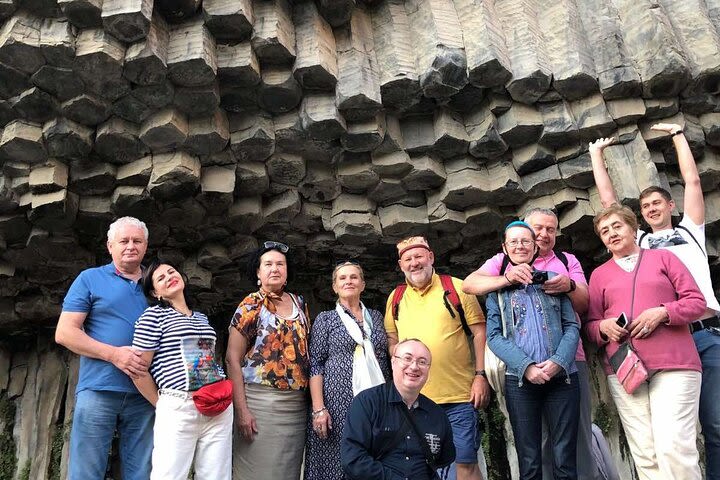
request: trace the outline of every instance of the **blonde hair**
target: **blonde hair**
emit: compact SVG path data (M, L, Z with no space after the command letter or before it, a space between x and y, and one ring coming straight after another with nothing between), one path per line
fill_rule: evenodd
M337 273L340 268L347 266L352 266L358 269L361 280L364 282L364 272L362 268L358 263L351 261L345 261L336 265L332 273L332 283L334 284L337 278Z
M601 221L614 214L619 216L632 230L636 231L639 227L636 215L629 207L621 205L617 203L613 203L613 204L605 208L598 213L596 215L593 220L593 224L595 232L599 236L598 226Z

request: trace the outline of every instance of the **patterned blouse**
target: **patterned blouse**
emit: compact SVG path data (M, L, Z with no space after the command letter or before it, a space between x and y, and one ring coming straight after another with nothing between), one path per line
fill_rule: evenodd
M283 390L304 390L308 387L309 371L308 344L308 333L310 329L307 312L302 297L289 294L294 304L293 313L288 317L283 317L276 314L274 304L259 291L246 296L239 305L231 321L231 326L247 339L249 347L243 363L243 374L246 383L254 383L269 386Z

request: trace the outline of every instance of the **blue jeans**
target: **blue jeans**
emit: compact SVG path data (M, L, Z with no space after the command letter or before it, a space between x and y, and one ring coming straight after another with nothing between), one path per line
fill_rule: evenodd
M589 380L589 373L586 361L576 360L578 378L580 403L579 408L579 418L576 455L578 480L599 480L603 478L593 455L593 444L591 402L592 401ZM548 480L554 480L553 473L553 462L552 449L546 423L543 429L543 479Z
M69 480L99 480L105 478L110 448L116 428L119 434L119 445L122 476L123 480L148 480L150 475L153 440L154 407L139 394L107 391L84 390L77 393L70 441Z
M524 381L522 386L518 386L518 377L507 375L505 381L506 403L515 440L515 445L518 457L520 476L521 480L542 480L542 430L543 416L547 420L553 455L553 473L555 480L577 479L576 454L580 393L577 373L571 374L569 384L564 373L560 373L549 382L539 385Z
M702 364L702 380L699 410L699 415L705 446L706 470L706 480L720 480L720 340L720 336L706 329L695 332L693 336Z

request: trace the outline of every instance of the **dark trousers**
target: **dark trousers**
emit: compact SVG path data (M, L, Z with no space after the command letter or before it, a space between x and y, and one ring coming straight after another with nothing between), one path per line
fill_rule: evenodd
M547 420L554 461L553 472L555 480L577 479L576 448L579 413L579 387L577 373L570 374L569 382L563 372L548 382L541 385L534 384L523 378L523 385L518 387L518 377L506 376L505 387L506 403L515 440L515 444L519 465L521 480L542 480L542 420L544 415Z

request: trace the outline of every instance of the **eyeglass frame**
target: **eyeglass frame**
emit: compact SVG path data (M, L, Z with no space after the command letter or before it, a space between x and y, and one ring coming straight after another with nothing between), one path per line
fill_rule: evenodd
M525 247L528 247L537 243L536 242L535 240L520 239L521 240L512 240L504 242L503 243L506 247L513 248L515 248L521 245ZM518 242L514 244L511 243L514 242Z
M410 361L404 356L393 355L393 357L399 359L403 365L403 366L408 367L415 363L417 367L423 369L431 367L431 363L424 358L417 358L410 355ZM421 361L425 362L422 364L419 362Z

